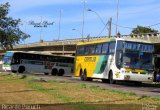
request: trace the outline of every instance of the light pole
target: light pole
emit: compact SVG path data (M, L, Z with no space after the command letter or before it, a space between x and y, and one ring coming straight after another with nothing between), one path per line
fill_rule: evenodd
M107 28L108 32L108 35L110 38L111 34L111 30L112 18L109 18L111 19L107 22L109 23L105 23L98 13L95 11L91 9L88 9L87 11L95 13L103 24L104 26L109 25L109 28Z
M105 23L97 12L91 9L86 10L94 13L95 13L103 24L104 25L106 25L106 23Z
M82 38L82 34L79 30L78 30L74 28L71 30L76 31L81 35ZM82 39L82 40L83 40L84 39Z
M85 9L86 9L85 4L87 1L86 0L84 0L80 2L83 2L83 16L82 29L82 40L83 42L84 34L84 21Z
M61 33L61 18L62 10L60 10L59 13L59 30L58 41L60 39Z
M117 12L116 25L116 36L118 32L118 26L117 28L118 23L119 11L119 0L117 0Z
M40 42L42 42L42 24L40 27ZM41 15L41 19L40 23L42 23L42 17Z

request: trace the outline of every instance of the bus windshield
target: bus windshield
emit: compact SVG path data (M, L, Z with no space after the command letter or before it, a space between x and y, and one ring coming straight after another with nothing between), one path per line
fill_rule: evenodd
M11 61L13 54L12 52L8 52L4 55L3 59L3 63L6 64L11 64Z
M153 69L152 58L152 53L140 52L130 51L126 51L123 55L123 67L138 69L153 70L154 68Z

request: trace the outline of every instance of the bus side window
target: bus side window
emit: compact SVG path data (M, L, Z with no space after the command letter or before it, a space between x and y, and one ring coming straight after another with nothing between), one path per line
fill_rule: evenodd
M102 46L102 54L107 54L108 52L108 48L109 44L108 43L104 43Z
M63 63L64 62L65 64L66 61L67 60L60 57L59 60L59 62Z
M21 59L24 59L24 54L22 52L20 55Z
M64 63L69 63L69 58L65 57L67 58L64 58Z
M89 55L90 47L88 46L87 45L84 49L84 53L85 55Z
M70 62L68 63L74 63L74 58L70 58Z
M97 44L95 47L95 54L100 54L101 52L102 44Z
M37 55L36 58L38 60L40 60L40 55Z
M20 62L20 54L19 53L15 53L13 57L12 64L19 64Z
M58 62L58 58L59 60L58 56L56 57L55 55L54 60L54 62Z
M109 46L109 52L110 54L114 53L115 49L115 42L111 42Z
M41 55L39 56L41 61L43 61L43 56Z
M95 55L95 45L90 45L89 52L89 54L93 55L94 53Z
M46 56L46 61L50 61L49 58L49 56Z
M84 47L82 46L78 47L77 48L77 55L83 55L84 53Z

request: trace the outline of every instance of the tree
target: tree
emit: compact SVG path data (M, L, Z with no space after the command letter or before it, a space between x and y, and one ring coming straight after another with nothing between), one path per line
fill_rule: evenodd
M132 30L131 34L138 34L151 33L157 33L159 31L157 30L152 29L149 27L138 26Z
M17 19L17 20L7 16L9 11L9 7L10 7L9 3L4 3L6 4L1 4L0 7L0 45L3 49L7 50L13 47L13 45L20 44L18 43L24 40L29 37L31 36L27 34L26 34L19 29L19 24L21 23L20 19Z

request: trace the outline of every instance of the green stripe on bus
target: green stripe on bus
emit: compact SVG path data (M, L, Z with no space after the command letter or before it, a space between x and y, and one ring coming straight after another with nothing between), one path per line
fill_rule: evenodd
M99 74L101 74L104 70L107 64L108 58L108 56L107 55L103 55L99 57L98 62L94 71L94 73Z

